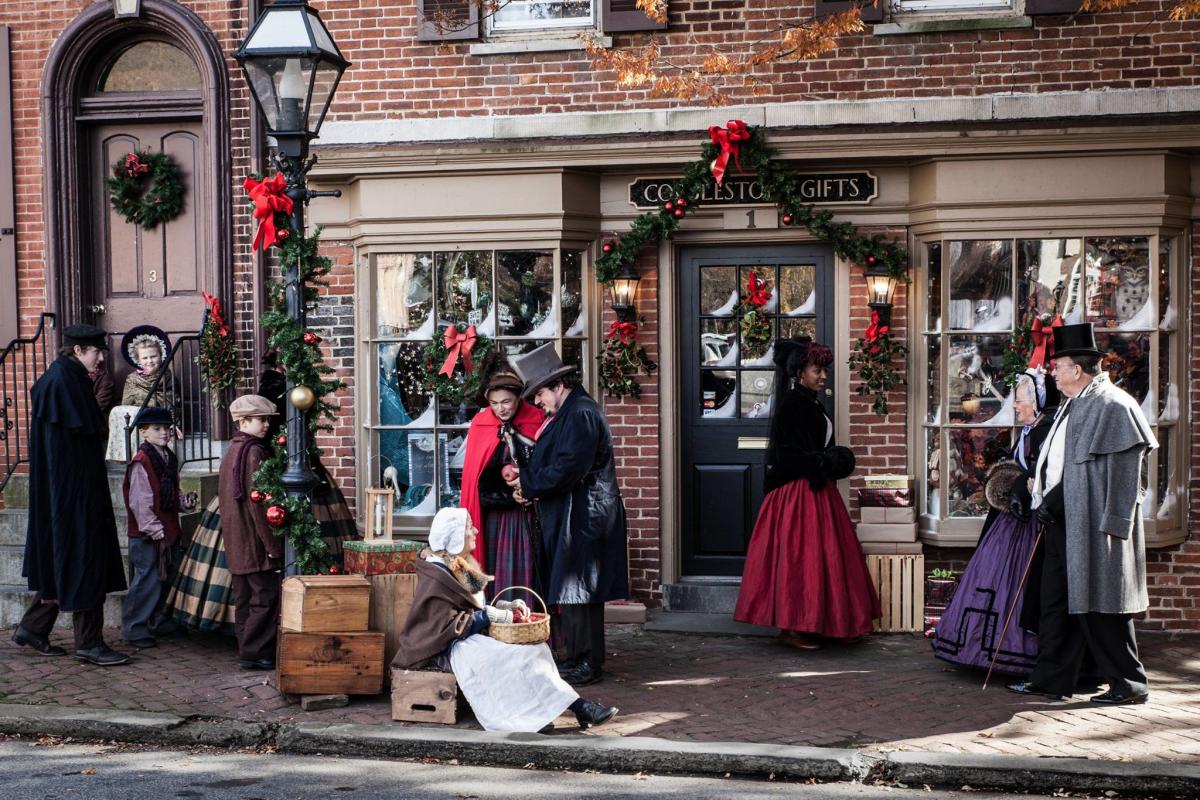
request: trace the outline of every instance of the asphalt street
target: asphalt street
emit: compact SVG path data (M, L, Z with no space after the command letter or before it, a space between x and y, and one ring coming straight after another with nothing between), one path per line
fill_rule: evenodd
M420 763L232 752L207 749L193 751L148 749L100 745L80 745L45 738L0 740L0 797L27 800L82 798L89 800L161 800L165 798L229 800L357 799L452 800L571 800L669 797L693 800L756 800L760 798L802 797L811 800L873 798L941 800L951 797L991 800L1009 795L973 791L931 792L920 787L868 786L853 783L823 784L758 782L670 776L558 772L462 766L455 763Z

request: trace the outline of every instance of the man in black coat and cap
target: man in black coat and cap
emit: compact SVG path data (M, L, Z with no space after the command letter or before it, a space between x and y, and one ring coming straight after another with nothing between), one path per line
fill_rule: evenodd
M592 684L601 679L604 659L604 602L628 597L626 516L616 477L612 435L602 409L578 383L573 366L564 366L552 344L546 344L512 362L525 384L524 395L544 410L548 418L526 463L519 463L520 473L511 483L520 502L536 501L542 532L539 574L543 576L547 603L560 605L560 613L553 620L564 643L565 658L559 663L565 680L574 687Z
M89 373L102 366L107 348L105 331L90 325L67 326L59 356L30 390L32 418L29 445L29 515L23 573L36 596L11 639L46 656L62 656L67 652L48 640L60 610L72 612L76 659L102 667L126 663L130 658L109 648L102 637L105 594L126 589L126 585L105 463L106 421L98 405Z

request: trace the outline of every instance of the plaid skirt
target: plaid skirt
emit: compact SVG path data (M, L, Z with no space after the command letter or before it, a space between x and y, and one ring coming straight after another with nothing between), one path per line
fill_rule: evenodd
M313 492L311 510L320 527L321 536L327 547L327 553L330 563L340 569L344 568L343 555L343 542L357 538L356 522L340 489L332 480L321 482Z
M205 510L171 587L165 604L164 613L170 618L192 630L224 633L231 636L235 634L234 601L231 576L227 568L226 557L220 529L219 501L215 496Z

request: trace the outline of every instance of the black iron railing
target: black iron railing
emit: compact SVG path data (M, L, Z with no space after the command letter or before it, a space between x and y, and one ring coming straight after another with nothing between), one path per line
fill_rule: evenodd
M30 390L34 383L45 371L54 356L54 345L45 334L48 322L50 329L55 327L54 313L40 313L37 329L31 337L13 339L0 354L0 449L3 453L3 460L0 464L0 489L4 488L19 466L29 461L29 436L31 415Z
M213 454L211 419L210 389L202 377L199 358L201 337L199 333L180 337L172 343L170 356L160 369L146 398L135 413L125 415L125 462L129 460L138 445L134 421L138 413L149 405L164 405L173 412L177 426L184 436L173 444L181 469L188 463L207 462L210 470L219 457ZM166 374L171 374L171 380L162 385ZM200 330L208 315L207 310Z

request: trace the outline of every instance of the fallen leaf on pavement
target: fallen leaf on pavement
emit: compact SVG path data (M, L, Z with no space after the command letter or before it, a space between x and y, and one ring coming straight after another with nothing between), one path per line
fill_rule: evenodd
M634 780L643 781L647 780L650 776L642 772L637 772L633 777Z
M91 767L81 770L80 774L85 775L96 775L96 769Z

